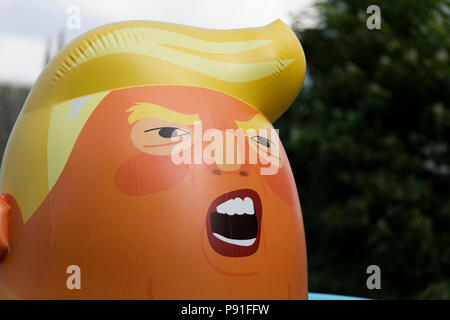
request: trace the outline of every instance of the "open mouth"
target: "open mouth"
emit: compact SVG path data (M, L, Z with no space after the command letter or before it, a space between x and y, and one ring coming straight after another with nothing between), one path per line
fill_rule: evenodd
M230 192L222 195L213 201L208 211L206 224L207 234L211 247L219 254L230 257L241 257L251 255L258 249L260 237L262 210L261 201L258 195L255 191L248 189L243 189Z

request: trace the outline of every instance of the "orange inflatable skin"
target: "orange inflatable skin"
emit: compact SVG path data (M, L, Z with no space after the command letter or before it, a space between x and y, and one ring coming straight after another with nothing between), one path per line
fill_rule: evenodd
M242 96L232 94L223 88L181 84L132 85L125 86L112 86L107 91L95 90L86 99L76 95L51 103L52 109L32 109L36 93L32 93L10 140L0 176L0 190L6 199L0 199L0 252L7 255L0 261L0 298L39 299L307 299L307 271L304 233L300 205L294 179L287 158L280 141L272 137L269 144L279 147L276 173L267 175L260 174L265 163L209 163L205 162L176 164L171 156L180 140L173 140L174 135L195 137L188 149L193 160L199 137L194 134L197 124L201 122L203 132L213 129L225 136L228 129L273 129L267 114L260 111L257 103L251 104ZM234 199L247 208L245 212L223 214L219 206ZM69 266L79 266L80 287L74 289L68 286ZM250 135L238 149L251 150L256 142ZM199 147L202 155L209 146L204 141ZM295 79L297 93L303 78ZM102 63L102 57L84 64ZM291 62L291 74L300 66ZM32 155L19 160L17 154ZM41 135L43 146L37 147ZM33 161L21 166L21 161ZM285 28L277 23L276 28Z
M294 180L283 151L282 157L286 163L276 175L259 175L260 164L229 167L225 165L174 165L169 156L153 156L136 150L130 137L127 108L135 102L148 102L164 106L181 113L198 113L204 128L236 128L235 120L246 121L254 117L258 112L242 102L218 92L207 89L188 87L141 87L118 90L109 94L96 109L84 127L62 174L52 191L29 221L24 225L13 197L7 197L13 208L10 226L12 252L3 261L0 275L5 284L23 298L61 298L212 299L305 299L307 292L302 220ZM262 209L259 244L256 252L247 256L234 258L220 254L211 247L206 229L209 208L215 199L230 192L249 188L259 194ZM82 271L82 290L68 291L66 267L77 264Z

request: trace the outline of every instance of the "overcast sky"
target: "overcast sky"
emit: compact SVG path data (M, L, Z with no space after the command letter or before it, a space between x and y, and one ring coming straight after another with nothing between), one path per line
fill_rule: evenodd
M226 29L263 26L279 18L287 23L291 22L290 13L310 8L314 0L0 0L0 83L13 83L31 85L42 70L45 54L46 43L51 36L55 49L58 32L64 31L66 43L81 34L95 27L111 22L138 19L153 20L176 23L208 28ZM69 30L66 26L69 15L67 11L70 5L77 5L81 12L81 28Z

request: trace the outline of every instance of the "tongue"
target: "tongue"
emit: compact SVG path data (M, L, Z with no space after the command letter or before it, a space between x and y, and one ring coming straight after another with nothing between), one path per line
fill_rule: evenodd
M211 228L213 233L216 233L230 239L236 239L240 240L251 239L256 238L257 235L258 225L257 219L255 214L251 215L244 214L242 215L233 215L221 214L216 212L212 212L210 218L211 216Z

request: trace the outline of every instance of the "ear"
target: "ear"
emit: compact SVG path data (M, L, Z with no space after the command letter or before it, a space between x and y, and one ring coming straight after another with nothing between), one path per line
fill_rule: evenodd
M8 219L10 211L10 206L7 202L5 197L4 196L0 194L0 261L7 254L9 250L8 235Z

